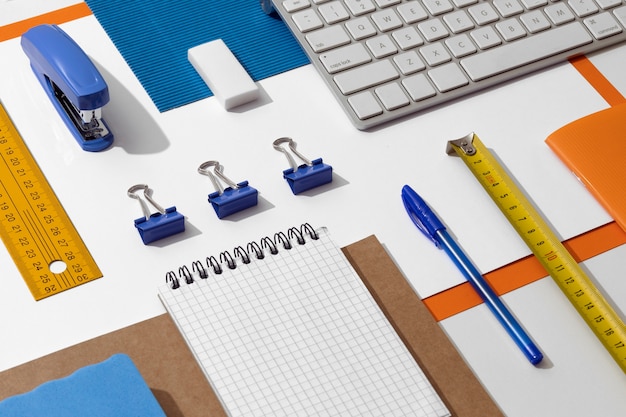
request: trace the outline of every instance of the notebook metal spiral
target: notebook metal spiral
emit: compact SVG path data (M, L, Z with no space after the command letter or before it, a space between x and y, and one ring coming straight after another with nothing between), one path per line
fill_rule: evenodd
M208 256L204 262L196 260L191 263L191 270L187 265L183 265L178 268L178 275L173 271L168 271L165 278L167 284L173 289L178 289L181 285L181 280L188 284L193 284L196 276L202 279L208 279L211 270L214 275L219 275L223 273L225 268L230 269L235 269L241 264L249 264L253 258L260 260L264 259L267 252L271 255L279 254L281 246L284 250L291 250L294 246L294 240L296 245L305 245L307 240L305 236L309 236L313 241L319 238L318 234L312 226L308 223L304 223L299 227L292 227L288 229L286 233L281 231L274 234L273 238L266 236L259 240L260 243L253 241L247 243L245 250L243 246L236 246L232 251L224 251L219 254L219 259L212 255Z

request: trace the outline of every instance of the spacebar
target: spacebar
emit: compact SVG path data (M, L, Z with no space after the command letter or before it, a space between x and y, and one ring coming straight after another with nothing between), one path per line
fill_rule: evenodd
M529 37L471 56L460 61L462 66L474 82L557 54L591 42L592 38L579 22L573 23L533 35Z

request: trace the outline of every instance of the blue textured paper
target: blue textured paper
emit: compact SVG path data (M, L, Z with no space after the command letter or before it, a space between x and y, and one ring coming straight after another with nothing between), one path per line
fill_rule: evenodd
M116 354L103 362L81 368L67 377L46 382L28 393L13 396L0 402L0 416L7 417L166 417L155 397L130 358L124 354Z
M188 48L220 38L225 42L253 79L257 81L306 64L308 59L283 22L278 18L267 16L260 8L259 0L180 0L176 1L158 0L85 0L94 14L152 99L159 111L165 111L213 95L187 59Z

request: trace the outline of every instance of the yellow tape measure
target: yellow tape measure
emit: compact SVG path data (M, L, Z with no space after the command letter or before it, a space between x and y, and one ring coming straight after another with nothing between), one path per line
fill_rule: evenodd
M102 274L23 140L2 105L0 106L0 235L3 241L35 299L39 300L101 277Z
M626 373L626 327L621 319L576 262L522 192L476 135L472 133L463 138L448 142L446 153L460 156L464 162L544 267L622 369Z

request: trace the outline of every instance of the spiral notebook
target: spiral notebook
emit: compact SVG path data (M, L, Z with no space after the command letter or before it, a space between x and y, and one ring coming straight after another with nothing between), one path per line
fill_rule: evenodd
M159 296L179 329L226 411L231 416L260 415L382 415L449 416L448 410L348 261L324 228L315 230L307 224L243 246L207 258L206 262L196 261L167 274L167 284L159 288Z

